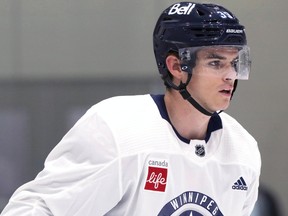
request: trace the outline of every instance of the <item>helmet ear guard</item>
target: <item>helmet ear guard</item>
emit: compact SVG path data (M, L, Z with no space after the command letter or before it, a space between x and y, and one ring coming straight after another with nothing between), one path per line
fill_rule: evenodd
M177 57L180 61L180 69L188 74L188 75L189 79L184 83L180 83L180 84L178 87L177 85L173 83L172 78L173 78L170 72L166 67L166 63L165 66L161 68L163 69L166 68L167 72L165 76L164 77L162 73L162 79L163 79L166 86L177 90L181 89L184 86L182 85L186 85L190 82L191 78L189 75L190 73L192 76L192 71L196 63L196 55L189 56L189 61L187 56L186 61L181 61L181 59L179 56L179 51L177 52L174 51L169 53L168 57L169 55L173 55Z
M184 64L183 65L181 60L180 60L178 52L177 53L173 51L174 52L170 52L166 59L171 55L177 58L178 60L177 70L182 70L180 71L185 72L188 74L187 79L183 84L182 80L179 85L175 84L173 81L173 76L169 70L169 66L167 67L166 63L165 66L166 67L168 72L165 77L162 77L166 86L169 88L174 88L172 89L178 90L182 89L187 86L191 79L192 74L192 70L194 66L194 64L187 62Z

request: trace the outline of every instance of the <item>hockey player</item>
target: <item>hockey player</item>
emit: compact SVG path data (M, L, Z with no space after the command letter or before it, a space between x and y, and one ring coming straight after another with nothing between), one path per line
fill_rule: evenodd
M103 216L166 216L170 215L191 216L249 216L257 198L260 170L260 156L256 141L238 122L223 111L228 107L238 80L248 78L250 67L249 48L246 41L245 30L234 15L222 6L189 2L180 2L172 5L162 13L155 27L153 35L155 55L159 71L166 86L165 95L119 96L102 101L91 108L64 137L48 156L43 169L34 180L22 186L16 191L3 211L1 216Z

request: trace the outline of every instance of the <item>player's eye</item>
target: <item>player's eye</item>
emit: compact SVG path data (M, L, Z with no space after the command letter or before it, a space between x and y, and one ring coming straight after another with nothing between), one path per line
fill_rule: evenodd
M223 65L220 60L216 60L208 62L208 65L216 69L219 69L223 67Z
M238 69L239 59L236 59L231 62L231 68L232 66L237 73Z

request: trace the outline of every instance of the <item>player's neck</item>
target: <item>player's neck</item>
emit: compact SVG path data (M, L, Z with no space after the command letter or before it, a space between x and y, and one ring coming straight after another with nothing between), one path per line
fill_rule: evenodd
M174 127L181 136L187 139L205 139L205 138L210 117L205 115L201 113L191 105L188 101L184 100L180 94L173 90L166 93L164 99L168 114L171 122Z

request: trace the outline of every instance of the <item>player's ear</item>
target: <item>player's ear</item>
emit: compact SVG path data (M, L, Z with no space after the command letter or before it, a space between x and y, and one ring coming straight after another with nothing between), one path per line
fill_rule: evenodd
M168 55L166 59L166 64L167 68L171 74L172 74L174 78L181 80L182 72L181 68L180 61L175 55Z

